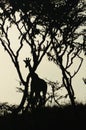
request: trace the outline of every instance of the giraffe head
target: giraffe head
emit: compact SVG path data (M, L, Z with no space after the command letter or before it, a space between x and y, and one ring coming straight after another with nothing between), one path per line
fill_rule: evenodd
M25 66L26 68L30 66L30 63L31 59L29 58L27 58L23 61L25 62Z

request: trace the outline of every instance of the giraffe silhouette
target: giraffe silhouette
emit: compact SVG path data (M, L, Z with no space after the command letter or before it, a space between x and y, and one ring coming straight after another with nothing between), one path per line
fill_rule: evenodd
M46 96L47 90L47 84L44 80L39 77L37 73L33 72L33 68L32 68L30 63L31 59L27 58L26 59L25 61L24 59L25 65L26 68L27 66L30 72L31 77L31 81L30 88L31 86L30 94L28 100L28 105L29 107L29 103L32 107L37 106L42 106L43 105L44 107L45 103Z

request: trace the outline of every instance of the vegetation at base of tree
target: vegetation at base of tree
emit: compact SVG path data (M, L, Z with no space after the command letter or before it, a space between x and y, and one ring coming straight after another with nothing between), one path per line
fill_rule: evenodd
M11 114L1 115L0 118L0 129L14 130L18 130L18 129L22 130L26 130L31 129L29 130L51 129L56 129L54 128L58 129L61 128L59 129L65 128L63 129L73 128L71 129L80 128L78 127L83 128L85 126L86 116L86 105L80 104L77 103L76 108L77 109L72 109L74 108L70 105L72 104L67 104L62 106L61 108L56 106L51 107L49 106L42 108L35 109L33 112L28 112L21 114L15 115Z

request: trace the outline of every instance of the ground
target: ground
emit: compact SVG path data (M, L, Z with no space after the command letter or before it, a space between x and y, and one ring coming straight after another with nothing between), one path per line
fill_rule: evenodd
M63 129L62 130L68 129L68 130L72 129L74 130L79 128L80 129L86 129L83 127L86 127L85 125L86 123L85 124L86 118L86 105L77 105L76 108L72 108L72 106L68 105L64 106L61 108L56 107L58 106L49 107L37 109L32 112L28 112L23 114L15 115L11 114L3 115L0 116L0 129L7 130L5 129L10 130L47 130L45 129L50 130L50 129L54 130L55 128L55 130L59 129L59 130Z

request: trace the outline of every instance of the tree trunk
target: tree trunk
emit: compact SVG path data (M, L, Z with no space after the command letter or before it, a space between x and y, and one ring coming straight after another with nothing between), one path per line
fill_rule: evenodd
M63 83L68 93L72 106L75 107L75 103L74 98L75 100L74 93L71 83L70 85L70 82L65 73L64 71L63 76Z
M74 100L75 98L71 91L69 86L67 87L66 88L68 92L68 93L71 103L72 106L75 107L75 101Z
M75 99L74 95L74 91L72 87L72 85L70 81L72 80L70 78L72 77L68 78L65 70L63 66L62 65L61 63L60 66L63 76L63 83L68 93L71 103L72 106L75 107L75 103L74 99Z
M26 85L25 88L21 102L19 106L14 110L13 109L13 114L18 114L22 109L23 111L23 107L25 103L26 99L28 95L28 85Z

